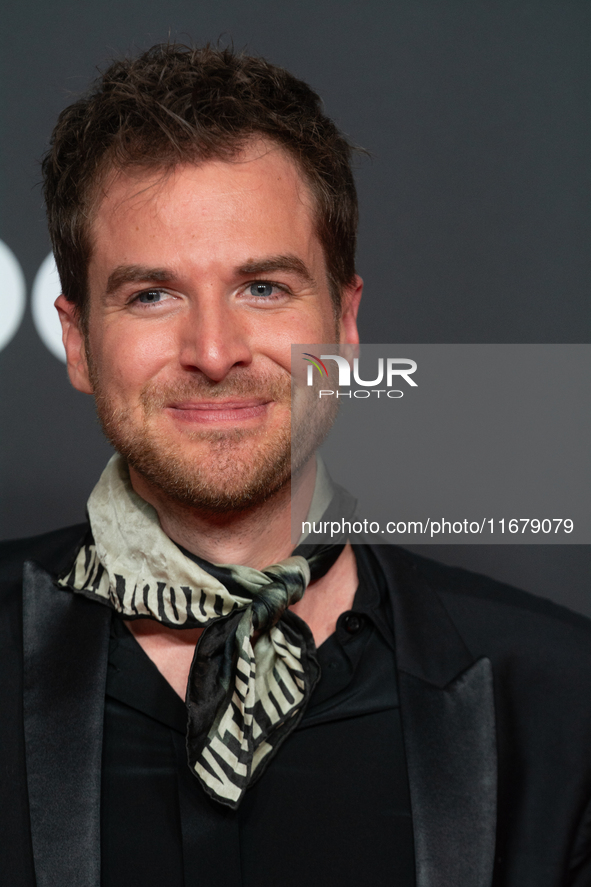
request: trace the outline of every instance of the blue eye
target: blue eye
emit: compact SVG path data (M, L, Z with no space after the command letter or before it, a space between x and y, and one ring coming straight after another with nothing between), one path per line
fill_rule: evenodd
M163 293L159 290L150 290L142 293L138 296L138 301L145 304L149 304L158 303L161 299Z
M273 290L274 288L272 284L268 283L259 282L251 285L249 289L251 295L261 297L268 297L273 295Z

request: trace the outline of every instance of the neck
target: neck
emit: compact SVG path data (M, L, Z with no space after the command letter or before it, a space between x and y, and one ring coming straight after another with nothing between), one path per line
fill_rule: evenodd
M212 563L233 563L260 569L282 560L290 555L294 547L291 539L292 513L299 525L306 517L313 494L316 475L316 462L313 456L298 475L272 498L249 509L221 514L214 514L177 502L152 484L130 466L130 479L135 492L156 509L163 531L175 542L194 554Z

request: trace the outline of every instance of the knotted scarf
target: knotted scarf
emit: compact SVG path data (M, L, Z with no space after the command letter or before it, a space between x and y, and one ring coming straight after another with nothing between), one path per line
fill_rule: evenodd
M197 645L188 680L186 699L188 714L187 749L190 768L211 798L236 809L249 785L260 776L277 749L298 724L320 675L311 629L287 607L300 600L309 582L324 576L342 552L344 541L334 545L300 545L292 556L261 571L239 565L215 565L183 552L161 529L156 510L133 491L125 461L117 455L111 459L87 502L92 534L84 543L59 585L111 606L126 619L152 618L175 629L205 627ZM320 462L311 512L323 513L335 492Z

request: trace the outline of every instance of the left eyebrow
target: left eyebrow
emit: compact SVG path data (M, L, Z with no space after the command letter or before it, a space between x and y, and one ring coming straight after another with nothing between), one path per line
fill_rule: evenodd
M237 274L246 276L267 274L277 272L287 272L295 274L307 284L311 286L315 286L315 280L305 264L300 258L294 255L278 255L259 260L253 260L245 263L237 269Z

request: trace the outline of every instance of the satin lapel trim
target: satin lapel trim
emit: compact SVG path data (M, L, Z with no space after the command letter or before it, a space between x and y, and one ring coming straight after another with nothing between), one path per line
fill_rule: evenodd
M399 673L399 686L412 809L416 865L416 887L491 887L494 861L496 823L497 762L492 667L489 659L481 658L443 690L409 674Z
M26 562L24 570L23 597L24 664L24 720L27 774L33 849L37 887L100 887L100 789L104 699L111 613L109 609L70 592L57 589L50 575L34 563Z

